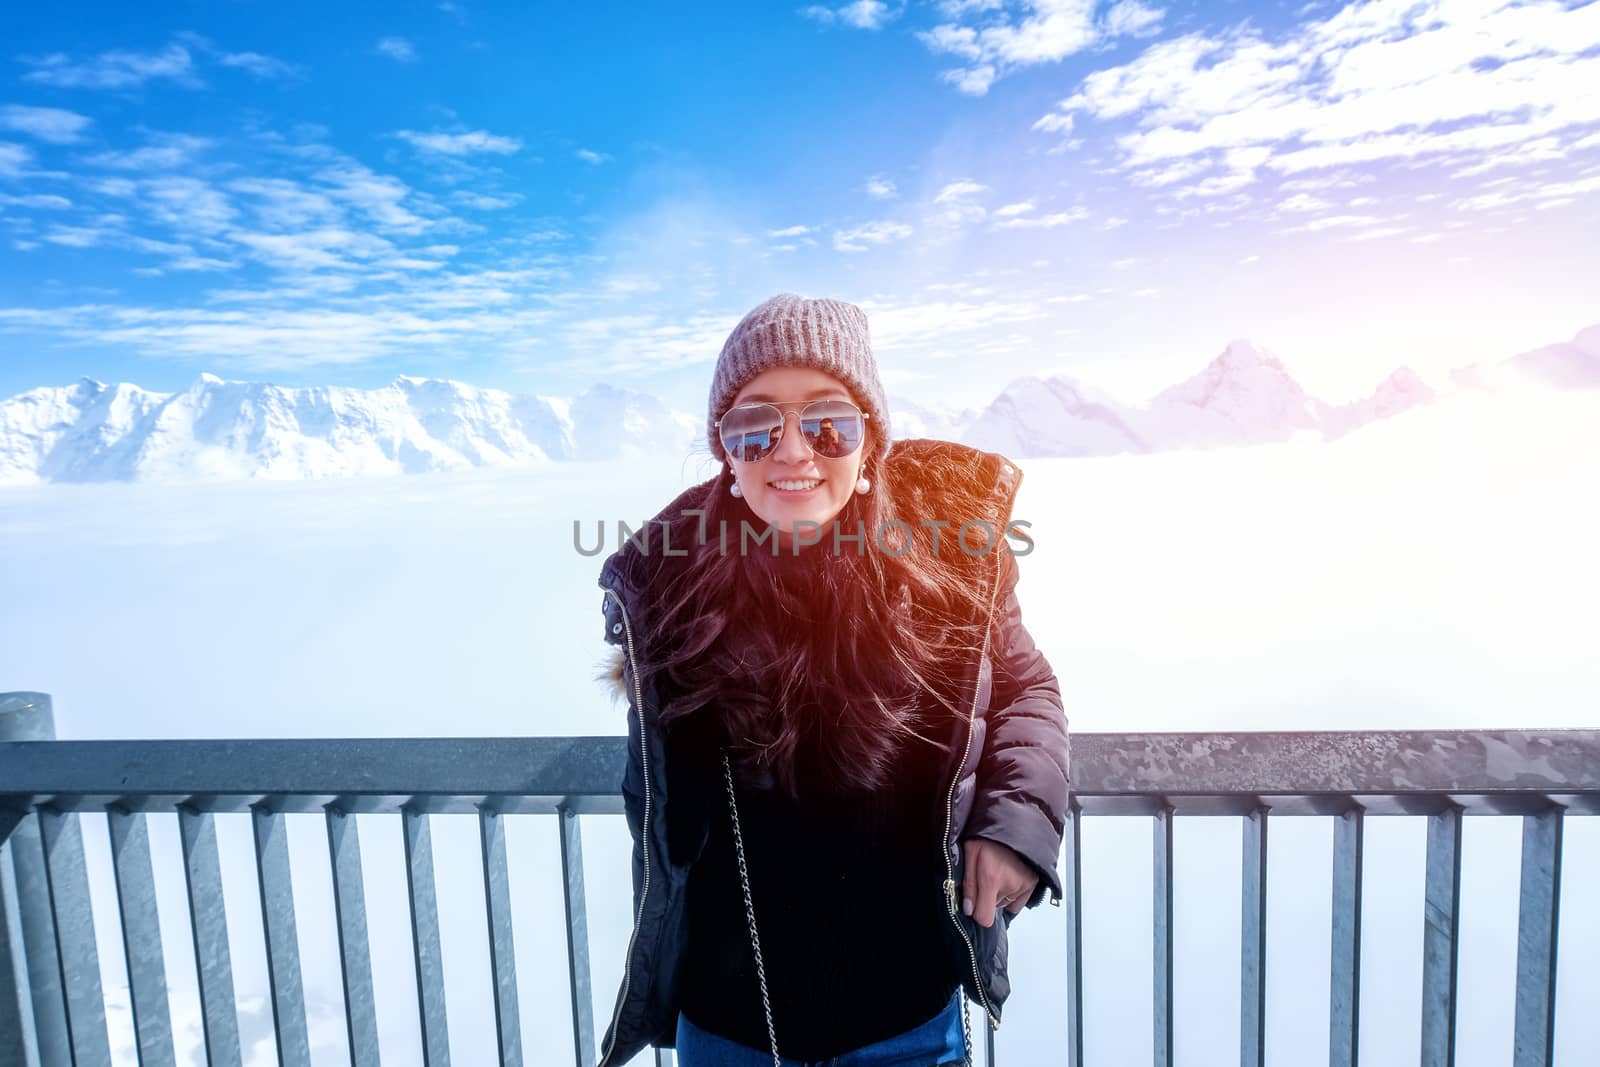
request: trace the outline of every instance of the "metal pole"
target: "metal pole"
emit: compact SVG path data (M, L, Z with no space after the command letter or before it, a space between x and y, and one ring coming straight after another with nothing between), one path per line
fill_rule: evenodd
M4 839L3 857L0 861L0 926L0 1062L47 1067L70 1064L71 1056L64 996L61 986L39 823L31 811L0 812L0 818L11 831ZM0 742L53 740L55 736L51 700L47 694L28 692L0 693Z

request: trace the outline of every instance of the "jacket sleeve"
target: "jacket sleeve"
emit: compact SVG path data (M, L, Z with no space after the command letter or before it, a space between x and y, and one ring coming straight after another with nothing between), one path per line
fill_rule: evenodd
M1014 559L1005 568L991 643L992 685L984 747L978 768L973 812L964 833L1006 845L1033 865L1040 880L1027 906L1038 906L1048 890L1059 901L1062 891L1057 865L1063 839L1070 792L1070 745L1067 719L1056 674L1023 625L1015 588L1019 573Z
M633 680L631 667L624 657L621 666L621 682L627 691L626 704L628 709L626 717L628 727L627 760L620 785L625 817L632 839L632 872L634 895L634 909L636 914L642 890L645 866L643 848L644 818L644 771L640 716L641 710L636 706L632 689ZM622 649L626 647L623 612L609 593L604 595L602 606L605 623L605 641Z

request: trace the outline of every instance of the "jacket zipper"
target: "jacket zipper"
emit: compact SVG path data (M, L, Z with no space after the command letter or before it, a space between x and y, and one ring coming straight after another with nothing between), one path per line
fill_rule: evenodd
M973 699L969 714L966 744L948 789L944 834L941 841L947 873L944 885L948 914L966 946L976 988L983 1003L991 1030L997 1031L1000 1024L989 1003L979 975L975 950L957 918L956 905L957 888L953 875L953 864L949 842L953 813L953 799L966 759L970 754L978 697L978 679L975 679ZM988 611L979 660L979 674L988 649L993 616L1000 582L998 551L996 557L997 562L994 586L991 590Z
M625 959L623 986L619 1000L618 1023L621 1018L631 983L631 964L635 943L650 885L650 859L649 855L651 796L652 790L649 773L647 734L643 718L642 691L637 670L632 628L620 596L608 586L606 591L617 604L623 619L628 660L633 679L635 713L638 717L643 775L643 814L641 826L641 836L643 863L643 876L639 903L635 916ZM611 1030L611 1041L602 1054L601 1065L608 1063L615 1045L617 1027Z

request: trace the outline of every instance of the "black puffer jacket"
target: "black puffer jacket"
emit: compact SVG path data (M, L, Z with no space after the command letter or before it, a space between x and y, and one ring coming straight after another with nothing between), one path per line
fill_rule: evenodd
M1037 869L1041 879L1027 906L1035 907L1047 896L1058 906L1062 892L1056 869L1068 807L1070 751L1066 719L1056 675L1023 626L1015 590L1017 566L1000 567L1005 545L981 557L940 551L955 566L969 566L993 612L992 636L963 673L962 707L971 708L968 718L952 721L954 754L942 780L955 783L936 798L946 829L947 880L944 887L950 917L970 950L962 970L967 995L984 1006L990 1025L997 1028L1008 993L1007 932L1013 916L1001 908L998 920L986 929L960 911L965 838L980 837L1009 846ZM633 837L634 923L612 1019L604 1035L599 1067L617 1067L648 1045L674 1047L678 1011L678 982L686 947L686 890L690 867L674 864L668 850L666 749L658 720L658 693L641 683L634 659L645 643L634 627L676 558L663 550L658 531L665 525L673 555L695 542L701 520L697 514L716 478L684 491L651 521L647 553L630 541L606 560L601 571L606 640L620 649L614 678L629 699L629 759L622 784L626 819ZM896 441L885 461L896 483L919 496L899 513L952 519L946 534L952 538L964 518L981 519L1000 532L1009 525L1021 471L1003 456L948 442L919 439ZM952 484L930 486L916 477L917 468L936 455L958 459L967 476Z

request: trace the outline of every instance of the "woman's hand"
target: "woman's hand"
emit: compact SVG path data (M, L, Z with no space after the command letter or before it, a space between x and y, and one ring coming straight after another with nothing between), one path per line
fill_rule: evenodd
M1038 882L1038 876L1031 864L1008 846L974 836L963 841L965 862L963 911L986 929L994 923L997 906L1005 906L1014 916L1025 907Z

